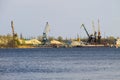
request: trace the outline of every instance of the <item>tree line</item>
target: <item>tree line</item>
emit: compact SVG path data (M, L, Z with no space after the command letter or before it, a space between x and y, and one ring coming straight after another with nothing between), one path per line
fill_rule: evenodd
M20 45L19 41L18 40L18 36L14 36L16 37L14 39L13 36L9 34L5 35L0 35L0 48L7 48L16 47ZM116 40L116 38L112 36L110 36L106 38L102 38L101 41L102 44L115 44ZM58 40L58 41L66 43L66 42L71 40L71 39L66 38L65 40L62 36L58 36L57 38L51 36L49 37L48 38L49 41L54 40ZM89 39L87 38L81 38L80 40L84 42L85 42ZM42 41L42 36L38 36L37 39L37 40ZM72 40L77 40L78 39L73 38ZM25 38L22 39L27 40Z

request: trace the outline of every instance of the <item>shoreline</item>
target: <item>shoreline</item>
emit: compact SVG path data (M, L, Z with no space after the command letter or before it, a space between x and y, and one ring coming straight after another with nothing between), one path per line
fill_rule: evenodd
M11 47L1 47L0 49L27 49L40 48L118 48L120 47L113 46L99 45L90 45L76 46L52 46L48 45L50 46L44 45L40 46L25 46Z

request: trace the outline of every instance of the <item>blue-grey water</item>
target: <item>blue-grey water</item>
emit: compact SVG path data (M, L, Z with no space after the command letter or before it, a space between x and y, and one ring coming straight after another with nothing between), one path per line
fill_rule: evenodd
M120 80L120 48L116 49L117 48L37 48L35 49L0 49L0 80Z

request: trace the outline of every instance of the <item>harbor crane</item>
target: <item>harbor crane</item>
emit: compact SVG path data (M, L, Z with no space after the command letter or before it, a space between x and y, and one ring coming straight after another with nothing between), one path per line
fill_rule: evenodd
M16 43L15 42L17 37L17 33L15 33L14 28L14 24L12 20L11 23L12 32L13 40L13 45L11 46L15 47L16 45Z
M83 23L81 26L82 27L83 27L88 37L88 41L86 42L90 43L91 43L91 42L93 38L92 36L94 35L89 35L89 34L85 26L84 25Z
M13 39L15 34L14 29L14 25L13 21L11 21L11 25L12 31Z
M47 21L46 24L43 34L43 45L47 44L48 40L48 34L50 31L50 26Z
M98 32L95 31L95 29L94 22L92 20L93 33L94 34L89 35L89 34L84 24L81 25L81 27L83 27L88 37L88 41L86 42L91 43L96 43L94 44L98 43L96 44L101 44L101 34L100 29L99 18L98 20ZM97 35L97 33L98 33L98 34Z

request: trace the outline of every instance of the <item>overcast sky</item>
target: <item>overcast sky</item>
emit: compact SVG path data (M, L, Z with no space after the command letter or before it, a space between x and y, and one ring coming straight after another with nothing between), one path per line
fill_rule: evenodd
M53 37L62 36L65 38L67 37L70 38L75 38L79 33L80 37L87 37L87 36L83 28L80 28L81 24L84 23L87 29L90 34L93 33L92 22L93 20L94 22L95 28L97 31L98 25L98 18L100 21L100 26L102 37L107 36L111 36L120 37L120 0L0 0L0 35L4 35L10 33L11 33L11 20L15 21L14 22L15 30L18 34L22 33L24 37L30 37L35 36L42 35L43 32L45 27L46 22L48 21L51 28L49 35L50 36L55 36Z

